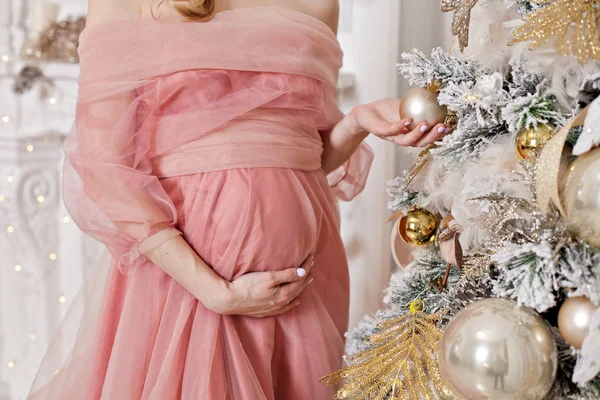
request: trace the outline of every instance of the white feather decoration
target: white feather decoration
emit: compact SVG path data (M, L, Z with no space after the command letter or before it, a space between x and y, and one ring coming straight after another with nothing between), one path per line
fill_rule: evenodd
M521 181L513 179L512 171L522 171L522 166L515 155L514 142L511 137L503 137L485 150L478 160L465 164L465 170L461 176L461 187L452 206L452 214L463 228L460 238L463 248L468 249L482 245L484 240L488 233L481 230L479 226L473 223L472 219L490 211L488 202L473 202L471 199L485 196L495 193L500 193L509 196L529 199L530 194L525 183Z
M573 373L573 382L580 384L584 384L589 382L597 376L600 372L600 310L598 308L592 316L590 323L590 331L583 342L581 350L581 355L578 360Z
M580 155L587 152L600 142L600 97L597 97L591 104L584 124L583 131L573 149L573 155Z
M460 238L461 245L466 252L481 245L488 234L471 221L489 211L489 205L484 202L476 202L471 199L497 193L503 193L509 196L524 198L529 198L529 192L525 183L512 179L512 171L521 171L522 167L515 154L513 138L507 136L500 139L483 151L479 159L467 163L461 168L451 171L442 167L439 161L434 160L430 161L413 182L414 186L428 193L427 202L420 205L433 212L438 212L444 214L450 212L463 229Z
M483 67L491 71L506 73L507 62L511 57L512 49L506 45L510 40L512 30L507 29L503 24L506 20L516 18L516 11L512 7L508 7L503 1L479 1L477 5L473 8L471 14L470 35L469 45L464 52L465 57L477 60Z

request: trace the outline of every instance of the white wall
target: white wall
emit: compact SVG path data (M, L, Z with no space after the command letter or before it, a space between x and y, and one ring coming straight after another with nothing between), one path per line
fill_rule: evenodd
M400 56L401 52L408 52L416 48L422 50L427 56L433 47L439 47L449 49L453 39L450 33L450 28L452 13L441 13L439 1L413 0L400 0L400 34L398 58L398 62L402 62ZM401 175L402 171L411 167L419 150L398 148L395 156L396 175ZM411 88L407 80L399 75L398 84L398 93L399 97ZM406 245L402 245L404 253L400 258L403 265L409 264L411 258L410 253L412 249Z
M446 48L450 46L449 15L442 13L438 1L410 0L341 0L342 17L351 15L352 24L347 23L341 19L339 39L345 52L343 71L353 74L355 86L341 96L342 109L347 112L355 104L369 102L388 97L400 97L409 87L408 82L396 72L396 64L401 61L400 53L415 48L421 48L427 53L432 47L441 46ZM350 327L354 327L363 316L380 308L383 292L393 268L390 252L390 235L393 225L385 222L390 214L386 207L389 199L384 190L389 180L412 165L415 151L398 148L391 144L374 138L368 138L375 151L376 159L365 191L351 203L341 205L344 217L343 234L349 257L352 283L351 314Z
M343 224L343 237L347 247L351 274L351 315L350 326L354 327L363 315L376 311L380 306L382 290L387 286L391 268L388 227L385 222L388 217L385 183L394 176L394 145L372 137L367 139L375 152L375 160L365 191L350 203L342 204ZM387 0L342 0L342 11L347 7L352 7L352 18L351 29L340 29L339 39L345 54L343 70L353 74L355 84L353 89L340 98L343 111L349 111L354 104L367 103L384 98L397 96L397 77L396 68L399 33L399 2ZM342 23L342 28L350 24Z

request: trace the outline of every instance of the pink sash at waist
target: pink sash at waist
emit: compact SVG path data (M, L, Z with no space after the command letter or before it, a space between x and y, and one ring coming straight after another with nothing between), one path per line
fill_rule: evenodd
M231 169L267 167L284 168L312 171L321 168L322 143L320 135L317 129L288 120L284 121L278 116L273 118L250 119L242 117L229 122L215 130L205 134L192 141L188 142L152 159L153 174L160 178Z

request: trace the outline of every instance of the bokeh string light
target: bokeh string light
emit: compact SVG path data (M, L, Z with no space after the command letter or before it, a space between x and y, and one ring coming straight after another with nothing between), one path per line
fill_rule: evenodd
M19 362L26 359L29 350L25 347L20 354L9 354L9 358L6 362L6 368L14 371L14 373L20 373L17 369L21 366L26 366L26 363ZM31 327L25 334L28 343L32 345L34 343L38 340L38 336L35 327ZM20 274L27 274L27 267L20 263L16 263L13 268L15 273ZM56 299L59 304L67 306L68 301L67 297L64 294L60 294ZM48 259L55 263L58 259L58 256L56 252L52 251L47 254ZM7 234L13 234L17 231L13 224L9 224L6 228ZM12 175L6 176L6 181L11 184L16 183L16 178ZM36 196L37 204L42 204L45 199L43 195ZM65 224L70 223L70 218L65 215L60 220ZM34 145L28 144L26 150L30 153L35 151ZM0 201L5 201L5 195L0 195ZM58 369L55 374L59 372Z
M80 16L70 17L62 21L56 21L56 14L46 13L42 16L48 19L44 29L30 26L31 35L26 38L21 49L14 54L9 51L0 54L0 84L12 86L13 95L21 96L33 90L31 98L38 102L37 112L46 110L50 114L64 120L72 118L74 111L74 98L77 94L70 92L77 75L77 66L71 66L79 61L77 51L79 35L85 24L85 17ZM32 346L40 346L45 336L37 325L43 318L24 319L18 345L11 344L3 349L3 368L12 376L23 376L29 366L29 359L32 355ZM0 178L4 179L5 189L1 183L0 206L13 207L16 199L11 198L11 192L17 188L11 185L21 185L21 175L14 170ZM10 273L19 274L14 276L16 280L29 280L39 267L23 259L12 260L6 267ZM13 110L8 101L0 109L0 130L11 130L20 123L19 109ZM3 220L4 224L0 229L5 229L5 240L17 240L27 229L20 228L20 222L10 220ZM43 264L60 262L60 255L57 249L45 249L42 253L36 255L33 262ZM69 295L58 287L52 296L50 302L56 302L59 313L63 313L70 302ZM48 207L48 198L37 192L33 197L33 207ZM24 148L18 150L28 155L35 154L38 150L34 143L25 143ZM64 224L72 223L68 215L59 215L57 222ZM39 296L38 300L28 299L28 301L47 301ZM9 209L8 216L12 215Z

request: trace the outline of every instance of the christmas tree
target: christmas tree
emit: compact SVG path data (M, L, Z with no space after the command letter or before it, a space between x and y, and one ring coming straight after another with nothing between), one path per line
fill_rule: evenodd
M400 115L435 123L440 114L455 127L454 132L421 152L412 168L389 184L390 207L395 213L397 234L414 247L413 262L391 278L384 302L386 306L348 333L347 368L323 378L329 383L342 383L336 398L353 399L600 399L600 163L600 53L600 0L441 0L442 11L453 12L452 34L457 37L451 52L436 48L429 56L418 50L403 55L399 70L416 88L404 95Z

